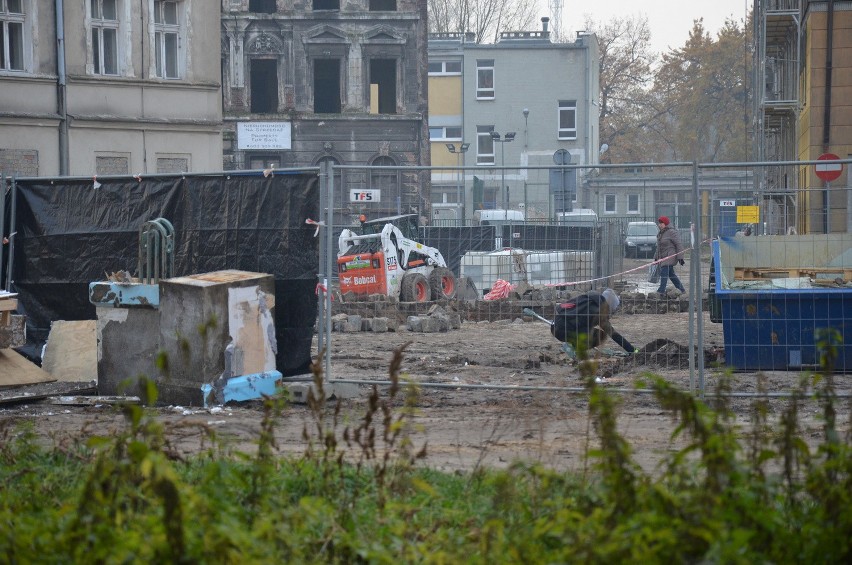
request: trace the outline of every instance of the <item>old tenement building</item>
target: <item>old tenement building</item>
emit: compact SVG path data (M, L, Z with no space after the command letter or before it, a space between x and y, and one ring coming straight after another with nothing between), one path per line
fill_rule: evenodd
M222 68L225 169L247 169L315 166L324 161L355 166L424 166L430 162L427 121L427 29L426 0L222 0ZM424 212L428 206L428 173L413 171L409 173L391 169L346 169L335 176L335 207L341 211L337 218L346 222L361 212L371 217L400 213ZM355 201L352 193L371 190L371 202Z

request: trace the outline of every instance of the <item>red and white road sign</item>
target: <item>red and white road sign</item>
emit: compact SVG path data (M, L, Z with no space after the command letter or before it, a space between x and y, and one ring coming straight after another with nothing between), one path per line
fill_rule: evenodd
M828 182L835 180L841 176L844 164L832 162L840 159L837 155L830 153L824 153L818 157L818 161L826 161L826 163L819 163L815 165L815 174L822 180Z

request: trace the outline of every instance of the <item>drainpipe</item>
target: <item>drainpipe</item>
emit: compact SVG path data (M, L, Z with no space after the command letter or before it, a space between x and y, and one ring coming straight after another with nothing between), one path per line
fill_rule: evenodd
M833 40L833 26L834 4L834 0L829 0L827 8L826 64L825 71L824 117L823 130L823 152L828 152L830 145L831 103L832 75L833 59L832 60ZM829 184L826 180L825 185L823 201L823 219L824 233L830 233L830 195Z
M58 113L60 117L58 137L59 165L59 176L65 176L69 175L69 153L68 130L67 97L66 63L65 56L64 9L64 0L55 0L56 34L57 64L57 95Z

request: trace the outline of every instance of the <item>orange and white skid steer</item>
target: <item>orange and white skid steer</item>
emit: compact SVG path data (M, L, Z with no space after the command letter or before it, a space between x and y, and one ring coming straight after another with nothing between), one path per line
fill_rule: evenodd
M343 229L338 241L338 275L341 293L353 292L357 295L382 294L393 297L403 302L423 302L431 300L452 299L456 294L456 279L440 252L436 249L416 242L419 215L409 214L366 221L362 215L360 235L349 229Z

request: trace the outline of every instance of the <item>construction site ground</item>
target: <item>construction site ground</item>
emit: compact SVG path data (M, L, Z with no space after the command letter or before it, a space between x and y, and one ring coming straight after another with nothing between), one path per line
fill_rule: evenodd
M570 361L543 322L505 320L495 322L463 323L461 329L440 333L334 333L332 337L332 378L362 381L385 381L394 349L406 344L402 366L403 379L422 384L415 410L414 447L426 444L426 457L420 464L443 470L474 470L477 466L504 467L517 460L535 462L560 470L581 470L587 463L583 453L596 442L588 415L587 394L578 364ZM683 389L698 389L700 372L689 368L688 345L691 336L688 312L659 314L616 314L612 325L641 351L629 358L610 340L591 352L601 386L612 389L620 399L619 430L630 442L637 462L651 472L670 451L687 445L687 438L671 438L677 424L650 393L632 392L652 373ZM156 417L164 423L175 451L194 454L210 446L205 430L209 429L234 449L252 453L260 429L262 410L258 400L208 409L170 406L155 409ZM55 397L39 401L0 404L0 427L14 426L17 422L32 422L39 437L48 445L68 446L92 434L107 434L123 425L123 419L111 404L59 403ZM276 444L283 453L300 454L307 448L302 430L315 431L307 405L293 402L286 408L276 429ZM338 418L338 438L346 426L355 426L366 411L369 384L352 384L340 389L358 394L341 400L342 413ZM704 355L709 364L723 351L722 327L703 313ZM819 404L809 400L800 412L801 424L809 440L817 442L822 432ZM764 372L766 390L777 392L791 391L800 378L798 372ZM759 391L758 373L732 373L732 390L741 394ZM731 398L738 422L747 429L752 399ZM723 371L709 365L703 375L705 391L714 393ZM849 429L850 400L844 397L837 408L841 428ZM777 418L789 400L775 397L769 401L771 418ZM51 387L68 387L70 383L53 383L29 387L32 394L50 395ZM626 275L643 287L644 270ZM838 388L849 390L848 376L838 376ZM625 261L627 268L648 262ZM0 390L0 401L11 392ZM380 386L379 391L386 397L387 387ZM78 383L82 390L92 384ZM361 452L353 447L353 458Z

